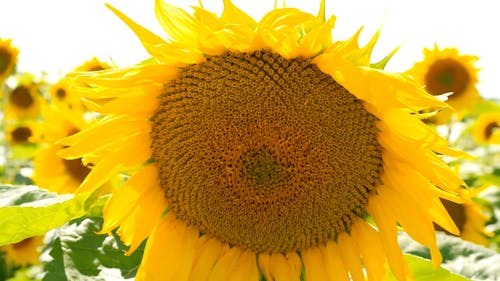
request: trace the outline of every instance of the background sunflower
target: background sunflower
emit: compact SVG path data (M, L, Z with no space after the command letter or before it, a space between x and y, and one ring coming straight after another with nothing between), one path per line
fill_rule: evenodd
M472 133L475 141L479 144L500 144L500 112L487 112L478 116L473 128Z
M433 50L425 48L423 51L424 56L423 60L414 64L406 73L414 78L423 85L430 94L437 96L445 94L448 96L446 101L452 108L444 109L428 121L435 124L446 124L454 115L460 120L473 105L481 100L477 87L479 70L475 65L479 57L471 55L460 54L458 49L452 47L444 48L439 48L436 43Z
M38 83L35 81L33 76L29 75L21 75L16 78L17 82L15 86L7 90L7 101L5 107L5 118L17 120L22 119L37 119L40 115L40 110L41 106L44 102Z
M0 247L0 251L4 253L4 256L6 263L12 266L21 266L34 265L39 263L39 258L41 251L41 247L43 244L43 236L36 236L34 237L27 238L19 242Z
M17 61L17 57L19 52L17 48L13 47L11 43L11 39L4 39L0 38L0 84L2 84L5 79L12 74L15 68Z
M57 153L65 147L56 142L63 138L79 132L88 125L88 121L84 117L84 112L76 109L71 110L66 107L59 107L54 104L43 108L43 121L40 122L37 129L37 138L43 147L37 151L33 162L34 168L33 180L38 185L43 188L59 193L73 193L91 170L79 158L75 159L65 159L59 156Z

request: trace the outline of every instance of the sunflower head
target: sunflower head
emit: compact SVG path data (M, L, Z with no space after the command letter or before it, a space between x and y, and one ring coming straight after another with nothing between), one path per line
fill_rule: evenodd
M57 143L58 140L77 133L87 126L88 122L84 117L84 112L73 109L71 110L64 106L59 107L54 104L44 107L42 113L42 118L37 127L37 137L43 146L37 151L33 162L34 166L33 180L41 187L59 193L73 193L89 173L90 169L89 164L83 162L80 158L68 159L64 159L56 154L65 147Z
M81 65L75 68L74 71L98 71L112 68L109 64L100 60L96 57L94 57L90 60L86 61Z
M408 75L412 76L420 83L425 86L426 90L434 96L447 95L447 102L453 109L445 109L428 121L435 124L444 124L455 114L460 120L471 107L475 103L482 100L476 87L478 80L478 69L474 66L479 57L470 55L460 54L456 48L439 48L436 43L433 49L423 49L424 57L422 61L415 63L413 67L406 72Z
M227 0L220 16L197 6L192 14L158 0L155 7L157 17L169 40L165 40L139 25L118 10L111 8L138 36L153 59L128 68L76 74L70 78L81 95L95 104L102 117L84 130L60 141L67 146L59 155L93 162L94 166L77 192L91 192L117 172L131 175L126 183L114 191L105 208L103 232L109 232L116 228L123 241L134 250L149 236L137 280L258 280L262 275L268 280L314 280L336 279L347 280L384 279L387 264L400 280L411 279L411 274L397 243L397 226L401 226L419 242L429 247L436 267L442 259L436 244L433 221L455 235L459 232L439 198L459 203L464 201L454 193L463 183L438 155L461 156L414 115L421 109L447 106L427 93L416 81L400 73L391 73L370 66L370 54L376 43L378 32L363 48L358 45L359 32L346 41L333 41L331 34L335 17L325 18L323 0L318 16L293 8L273 9L258 22ZM372 216L374 226L365 219Z
M17 243L7 245L0 247L0 252L4 252L5 256L6 263L12 266L20 266L22 267L30 265L35 265L39 263L40 248L43 244L43 236L36 236L27 238Z
M66 107L70 110L81 111L85 108L79 96L74 93L69 86L65 78L63 78L49 88L50 97L51 103L55 104L59 107Z
M17 62L18 53L18 49L12 46L10 39L0 39L0 83L4 81L14 70Z
M33 144L34 130L33 125L29 123L19 123L15 124L11 124L7 126L6 141L11 145L22 145Z
M33 119L39 117L40 113L40 108L44 100L41 94L40 85L33 77L22 75L18 77L17 82L14 87L8 90L7 93L6 118L9 119Z
M445 199L440 199L460 231L460 235L454 235L460 237L465 240L485 246L489 246L489 239L493 234L485 229L485 227L490 218L486 213L487 209L476 201L479 196L479 193L485 189L485 187L482 188L462 189L459 193L467 200L463 203L459 204ZM450 234L450 233L438 225L435 226L437 230Z
M475 141L480 144L500 144L500 112L488 112L482 114L478 116L475 122L472 133Z

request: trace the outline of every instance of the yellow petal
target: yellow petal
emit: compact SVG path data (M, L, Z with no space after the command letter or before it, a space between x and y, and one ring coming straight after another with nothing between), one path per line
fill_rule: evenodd
M302 251L302 260L304 264L306 280L311 281L320 281L329 280L328 274L325 262L325 257L324 250L319 247L313 247Z
M257 24L253 18L234 5L230 0L223 0L224 8L221 16L221 20L228 24L243 25L250 28L251 30L255 30Z
M259 272L256 261L257 259L255 253L250 251L244 251L239 257L237 261L237 266L233 267L233 269L230 275L230 281L259 281Z
M348 272L341 255L341 252L336 242L328 241L325 250L325 263L329 276L328 280L343 281L349 281L350 279Z
M101 232L107 233L117 227L120 223L132 210L136 206L139 199L151 186L153 186L158 179L157 169L154 165L150 165L136 172L126 183L115 190L105 206L103 211L104 223Z
M437 268L443 259L437 245L434 228L432 224L432 221L425 212L426 211L417 208L414 202L412 202L401 193L397 193L389 188L380 188L378 190L381 202L385 203L385 207L393 209L393 212L398 214L396 218L406 232L416 241L425 246L429 247L431 254L433 265Z
M131 213L124 218L120 225L120 227L117 232L120 236L124 244L130 246L126 254L131 254L153 230L160 220L162 213L167 209L167 203L165 199L163 190L157 184L153 184L137 201L135 207Z
M174 219L172 215L166 215L157 226L151 235L147 242L143 258L135 280L144 281L161 281L168 280L185 281L189 280L189 276L195 256L195 245L198 239L199 233L193 228L187 227Z
M379 229L379 232L383 247L387 255L387 259L393 274L400 280L412 279L412 275L402 253L397 240L397 223L393 213L388 211L378 195L372 195L369 201L367 208L369 213L374 219Z
M358 243L360 252L361 253L366 270L367 276L367 280L371 281L386 280L387 273L385 263L386 265L385 253L379 236L376 230L363 220L360 219L352 225L352 238Z
M338 245L343 261L351 276L351 279L355 281L363 281L365 280L361 265L360 256L358 248L357 241L352 241L352 238L346 233L341 233L338 238Z
M235 247L227 250L223 256L219 259L208 276L208 281L231 281L231 273L234 267L240 266L236 262L239 258L243 251L242 249Z
M208 280L209 273L222 255L228 250L228 245L224 245L216 239L209 238L208 236L204 235L198 239L196 246L196 250L197 256L194 261L192 270L191 272L190 281L204 281Z
M267 280L282 281L300 281L300 277L302 268L302 264L299 256L295 253L287 253L286 256L279 253L273 253L272 255L266 254L259 254L259 265L263 273Z
M300 42L300 50L299 52L301 56L309 57L319 53L329 45L332 42L331 33L336 19L333 15L328 21L322 24L306 34L304 38Z
M160 0L155 0L155 13L158 20L165 32L172 38L173 42L179 43L181 45L194 47L198 46L198 37L203 28L203 26L194 18L183 10L164 1Z
M199 7L193 6L194 12L193 16L203 25L212 31L216 31L222 29L224 26L224 22L220 19L213 13L204 9Z

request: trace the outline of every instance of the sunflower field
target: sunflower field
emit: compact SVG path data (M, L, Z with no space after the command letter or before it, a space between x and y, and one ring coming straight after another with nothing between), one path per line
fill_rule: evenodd
M337 17L325 14L325 0L321 1L316 15L279 3L257 20L229 0L224 0L222 11L211 11L200 4L189 10L155 0L155 15L165 34L158 34L142 26L128 15L107 3L108 7L136 36L151 58L122 68L93 56L52 82L46 74L22 72L16 68L22 50L13 39L0 36L0 272L0 281L136 280L141 281L248 281L479 280L492 281L500 279L500 100L484 97L478 87L480 80L479 56L439 43L422 48L422 57L402 73L385 69L401 46L395 46L380 61L371 57L384 26L361 43L362 28L343 41L332 36Z

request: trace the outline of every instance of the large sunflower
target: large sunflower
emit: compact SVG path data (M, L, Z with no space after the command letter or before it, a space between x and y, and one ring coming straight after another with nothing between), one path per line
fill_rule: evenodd
M488 112L482 114L478 116L476 121L473 127L472 135L473 135L475 141L480 144L500 144L500 112Z
M481 97L476 87L478 80L478 69L474 66L479 57L470 55L460 54L456 48L447 48L441 49L435 44L433 49L424 48L423 52L424 56L423 60L416 63L406 73L414 78L425 87L428 92L433 95L438 95L447 94L447 102L452 108L446 108L428 121L437 124L443 124L448 122L455 114L460 120L475 102L481 101Z
M76 133L83 129L88 123L83 116L83 112L75 110L70 110L65 107L59 107L52 105L44 108L42 115L44 119L38 127L36 138L44 145L35 153L33 179L38 186L59 193L73 193L78 187L91 170L79 159L72 159L68 160L57 156L58 151L65 147L56 143L60 139Z
M7 264L15 266L23 266L34 265L39 263L39 257L41 252L40 248L43 244L43 236L35 236L33 237L27 238L17 243L7 245L0 247L0 252L4 252L5 256L5 260Z
M17 48L13 47L10 39L0 39L0 84L12 73L14 69L17 62L17 57L19 52Z
M435 266L439 265L441 256L436 244L433 221L453 234L459 232L439 199L462 202L453 192L464 182L435 154L459 155L413 114L427 107L442 107L446 105L425 92L417 83L402 75L370 67L369 60L377 35L362 49L357 42L359 32L347 41L332 42L331 33L335 18L324 18L324 0L319 15L315 16L293 8L274 9L257 22L227 0L220 17L202 8L195 6L193 15L161 1L156 1L156 15L170 39L165 40L143 28L115 9L111 8L138 36L154 60L127 68L73 76L73 85L89 85L78 89L87 99L99 101L102 119L77 134L64 139L61 144L70 146L59 154L67 158L90 158L95 165L77 192L90 192L118 172L125 171L131 175L130 179L113 193L105 208L103 233L115 229L132 252L149 236L136 280L258 280L263 276L269 280L346 280L383 279L387 264L401 281L412 277L397 242L398 223L417 241L430 248ZM373 218L374 225L367 222L368 215Z

